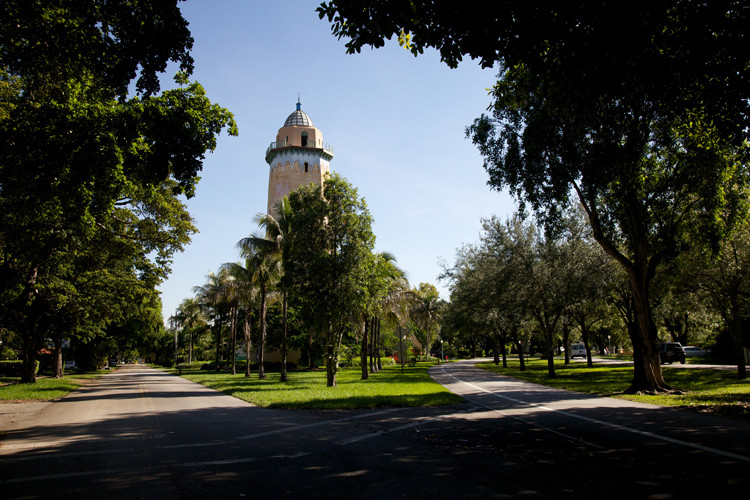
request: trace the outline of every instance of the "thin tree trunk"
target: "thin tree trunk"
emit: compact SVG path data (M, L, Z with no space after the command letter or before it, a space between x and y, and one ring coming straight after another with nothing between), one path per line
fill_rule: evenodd
M365 319L362 330L361 347L360 359L361 371L361 380L367 380L369 376L367 363L368 359L368 346L369 348L368 337L369 321Z
M26 318L23 322L22 328L23 350L23 358L21 379L21 383L36 383L37 361L37 352L39 348L35 325L31 324L33 316L30 310L30 305L36 292L36 283L38 272L37 267L32 267L28 275L25 290L21 300L21 308L26 310Z
M221 320L222 322L221 314L217 314L214 327L216 332L216 372L220 372L220 354L222 349L222 345L221 340L222 339L221 332Z
M250 355L251 349L251 327L249 319L249 310L248 310L245 317L243 328L244 337L246 346L246 356L245 377L251 377L251 359Z
M281 366L281 370L280 381L284 382L288 380L287 369L287 354L288 350L287 341L287 321L288 305L286 292L284 289L282 304L282 327Z
M585 319L580 321L581 332L582 340L584 344L586 354L587 364L588 369L593 367L593 363L589 341L589 331L585 323Z
M54 348L53 353L52 376L54 378L63 378L62 346L62 338L58 337L53 337Z
M569 366L570 362L570 341L569 343L570 337L570 327L567 320L563 320L563 336L564 358L564 364Z
M499 340L498 339L499 335L496 333L492 335L493 347L493 361L496 366L498 366L500 362L499 344Z
M232 375L236 375L236 341L237 319L237 309L239 309L235 306L230 310L231 318L231 369Z
M188 360L188 364L192 364L193 358L192 359L193 349L193 328L192 326L189 330L189 345Z
M747 374L744 351L742 340L742 332L738 301L735 296L731 301L731 309L732 319L730 327L730 334L733 342L737 366L737 376L739 380L743 380L747 378Z
M326 333L327 364L326 368L327 378L327 387L336 387L337 385L336 377L337 365L337 354L335 346L335 340L330 318L327 320Z
M313 330L310 330L308 334L308 350L309 354L308 365L308 369L311 370L315 369L316 365L314 356L313 355L314 339Z
M381 324L379 316L376 320L376 330L377 339L376 343L377 359L377 368L379 372L382 369L381 358Z
M375 364L375 318L373 317L367 322L370 323L370 373L377 373L378 368Z
M500 347L502 359L502 364L503 368L507 368L507 351L506 346L507 340L506 338L507 332L500 335Z
M259 379L265 379L266 375L264 369L264 352L266 333L266 295L267 291L265 285L261 289L260 322L260 338L258 347L258 369Z

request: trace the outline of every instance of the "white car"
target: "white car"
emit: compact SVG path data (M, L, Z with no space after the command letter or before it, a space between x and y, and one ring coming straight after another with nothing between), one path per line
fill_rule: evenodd
M585 346L583 343L575 343L570 346L571 349L570 356L571 359L577 357L586 357L586 353Z
M685 356L689 358L692 357L704 357L708 355L707 351L698 347L694 346L686 346L682 348L685 350Z

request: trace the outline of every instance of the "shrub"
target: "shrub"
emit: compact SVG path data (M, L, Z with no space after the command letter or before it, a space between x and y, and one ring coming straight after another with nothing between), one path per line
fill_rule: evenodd
M0 376L15 377L20 377L22 373L22 366L23 362L20 360L13 360L11 361L0 361ZM39 362L37 359L36 363L35 374L38 373L39 367Z
M8 346L4 346L0 347L0 360L16 360L18 359L17 354L13 349Z

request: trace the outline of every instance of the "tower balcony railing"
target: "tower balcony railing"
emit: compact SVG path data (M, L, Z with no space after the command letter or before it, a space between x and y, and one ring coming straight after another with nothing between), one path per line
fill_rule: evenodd
M277 141L271 142L269 146L266 151L266 158L272 150L280 149L287 147L295 147L307 149L322 149L332 155L333 153L333 148L329 144L325 144L321 147L316 146L315 144L309 143L305 146L297 145L291 143L285 140Z

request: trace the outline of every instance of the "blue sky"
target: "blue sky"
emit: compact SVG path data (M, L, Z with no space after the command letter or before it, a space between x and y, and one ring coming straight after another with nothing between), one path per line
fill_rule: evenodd
M478 151L464 136L464 130L491 103L486 91L496 80L496 69L482 70L475 61L467 60L453 71L440 61L437 52L427 52L416 59L394 40L377 50L364 49L360 54L346 55L344 43L331 35L329 23L316 17L317 0L277 0L273 2L238 0L189 0L179 5L194 37L195 72L191 78L203 84L211 100L233 111L239 127L239 137L220 136L215 152L206 156L196 196L186 203L200 231L183 253L175 256L170 277L161 287L164 316L169 317L184 298L193 296L192 287L204 284L207 273L218 270L220 264L239 260L235 242L257 230L251 219L267 207L268 167L264 160L265 151L288 115L293 112L299 94L303 108L335 152L330 168L348 179L366 201L375 221L376 250L392 252L414 287L421 282L434 283L446 300L449 291L437 281L440 257L451 263L458 246L478 240L481 217L510 215L516 207L509 195L490 190Z

